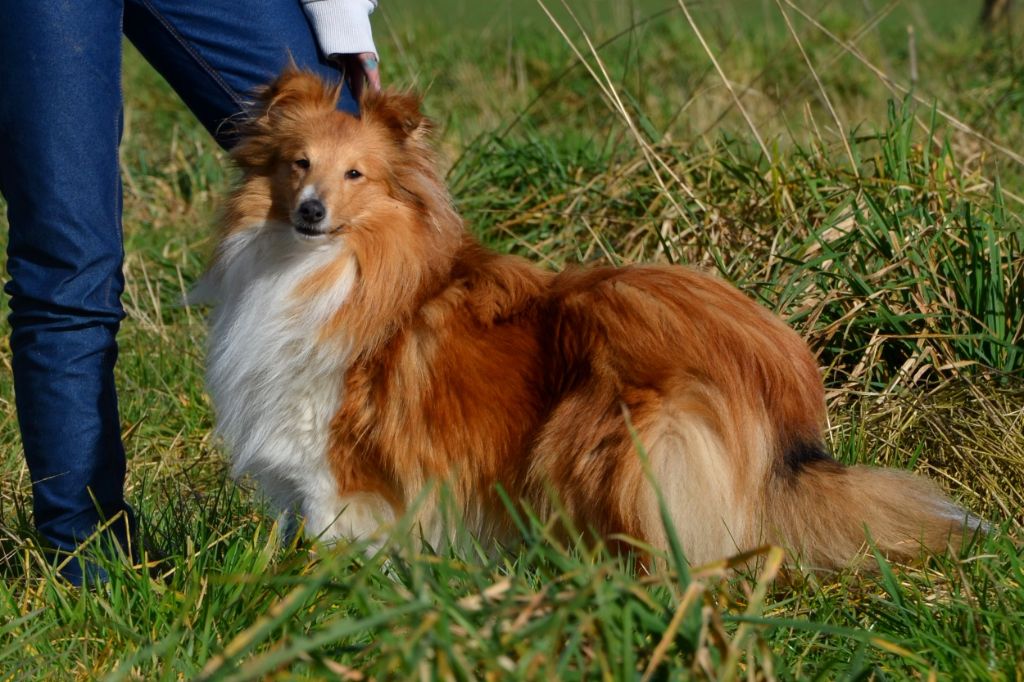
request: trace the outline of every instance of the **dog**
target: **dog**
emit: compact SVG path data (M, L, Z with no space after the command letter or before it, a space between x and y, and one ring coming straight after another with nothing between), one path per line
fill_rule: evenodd
M339 88L290 67L262 92L232 154L242 176L227 205L218 247L199 289L216 302L210 317L207 380L219 434L230 451L234 475L251 474L279 510L299 509L306 533L326 540L379 538L403 515L411 514L427 540L449 534L434 486L441 482L467 525L483 542L501 543L517 537L507 502L545 518L563 513L566 525L616 550L669 548L665 509L688 560L697 565L769 543L782 545L807 566L843 567L865 548L867 529L878 550L900 559L943 550L979 524L926 479L906 472L840 464L826 452L824 391L815 358L799 334L718 277L681 266L577 267L555 274L517 257L490 252L470 236L455 209L432 152L430 122L412 93L365 93L359 118L335 110Z

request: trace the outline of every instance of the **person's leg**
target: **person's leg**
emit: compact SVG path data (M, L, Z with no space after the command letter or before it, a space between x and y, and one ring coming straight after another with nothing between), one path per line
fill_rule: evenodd
M268 84L292 59L300 67L312 70L329 79L338 80L341 74L319 54L315 38L298 0L263 0L259 2L239 2L235 0L206 0L200 3L181 0L126 0L124 32L146 58L164 77L222 146L230 147L234 141L231 119L244 110L255 88ZM346 86L338 106L343 110L355 113L358 107Z
M61 550L71 551L103 521L113 519L112 528L123 543L128 543L130 512L123 499L125 457L121 439L113 372L117 351L115 338L123 313L119 298L122 291L121 194L118 153L121 119L121 0L88 3L0 1L0 190L8 204L9 232L8 259L12 361L18 417L32 481L35 523L43 539ZM82 580L78 562L71 562L64 572L74 583Z

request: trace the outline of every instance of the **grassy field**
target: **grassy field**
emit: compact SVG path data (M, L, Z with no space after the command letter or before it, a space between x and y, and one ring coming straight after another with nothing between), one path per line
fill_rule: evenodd
M828 389L830 445L839 459L912 469L934 478L964 505L993 522L994 532L954 556L933 557L923 566L853 567L837 575L779 576L779 550L762 551L754 567L732 572L726 563L692 568L676 556L670 574L641 579L601 551L561 544L535 519L521 519L524 544L501 554L408 549L400 556L366 559L361 548L282 547L250 484L227 480L202 382L205 312L180 306L181 294L202 272L220 199L233 177L228 163L160 79L129 49L125 62L126 124L123 155L127 287L118 378L129 467L128 496L141 514L145 537L166 554L155 577L110 563L111 583L95 591L75 591L56 580L32 541L29 486L15 423L10 371L0 373L0 679L680 679L889 679L893 678L1024 679L1024 249L1024 56L1020 18L987 35L975 25L981 2L934 0L721 0L717 2L574 0L558 3L384 0L375 25L387 83L424 91L427 111L437 120L455 198L475 233L496 249L528 255L557 269L570 262L675 262L713 269L794 324L817 352ZM0 360L10 366L6 326Z

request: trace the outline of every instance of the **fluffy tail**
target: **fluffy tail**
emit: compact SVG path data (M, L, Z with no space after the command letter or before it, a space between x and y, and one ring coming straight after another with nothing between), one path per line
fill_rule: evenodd
M889 558L904 561L920 558L922 551L937 553L960 548L965 538L982 528L981 521L952 502L930 480L907 472L863 466L846 467L821 455L804 462L797 468L776 476L766 501L768 529L773 540L795 552L803 564L810 567L836 568L848 565L866 546L869 532L874 545Z

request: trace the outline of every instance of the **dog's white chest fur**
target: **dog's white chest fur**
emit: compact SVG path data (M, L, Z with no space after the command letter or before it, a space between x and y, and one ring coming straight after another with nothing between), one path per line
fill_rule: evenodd
M343 339L320 340L321 329L347 298L355 282L356 267L351 261L333 278L304 299L298 292L299 285L343 256L343 240L315 243L297 238L289 226L270 223L235 234L224 243L217 266L199 289L200 297L209 294L217 301L210 320L207 385L217 413L217 432L230 452L234 476L253 475L280 512L300 507L309 534L328 537L360 535L372 530L357 523L358 510L341 515L351 501L342 500L326 458L330 434L330 423L340 404L348 352Z

